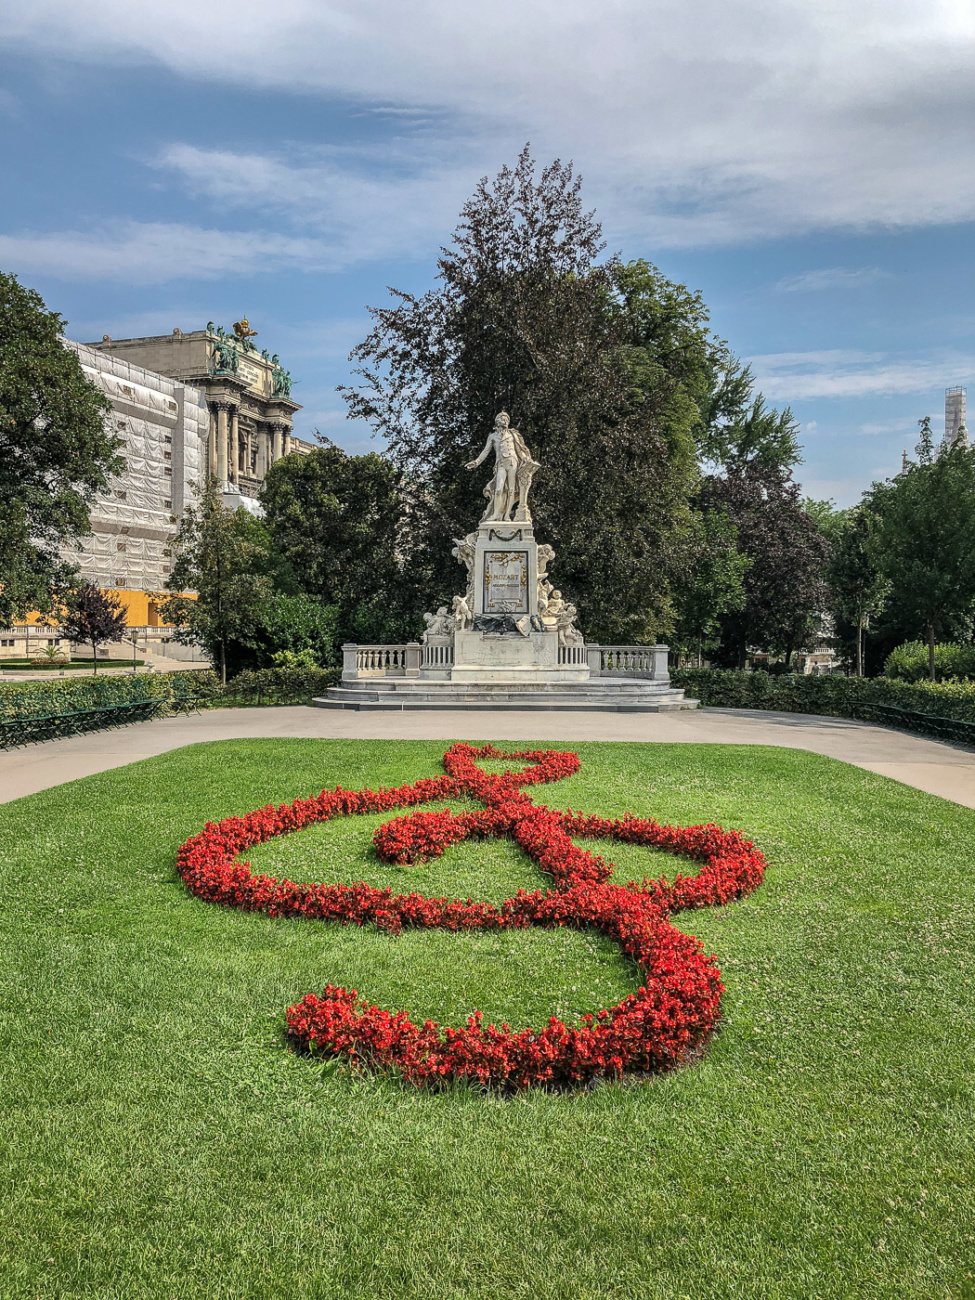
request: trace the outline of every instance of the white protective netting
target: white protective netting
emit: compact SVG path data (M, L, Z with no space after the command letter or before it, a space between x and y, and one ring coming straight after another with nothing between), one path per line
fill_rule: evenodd
M83 575L102 587L157 592L164 587L172 562L166 553L175 529L173 520L192 499L194 485L203 481L209 418L203 394L198 390L132 365L107 353L66 341L78 353L84 372L113 403L106 423L125 445L119 448L127 467L91 505L92 535L84 539L80 553L69 547L64 556L78 565Z

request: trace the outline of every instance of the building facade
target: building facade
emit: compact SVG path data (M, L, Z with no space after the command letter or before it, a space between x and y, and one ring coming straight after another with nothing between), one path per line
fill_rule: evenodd
M290 398L291 378L277 358L257 349L246 317L228 334L215 325L187 333L177 328L171 335L115 340L107 336L96 343L63 342L76 353L86 376L112 402L107 424L119 440L125 468L90 505L91 535L63 549L64 558L77 566L82 578L118 594L127 611L128 627L146 630L164 626L159 607L172 566L171 551L179 517L208 476L216 480L228 508L243 505L259 514L257 495L270 466L287 454L309 454L314 445L293 436L293 416L301 407ZM5 630L0 637L0 659L30 653L31 645L56 644L57 637L32 618L30 625Z
M229 334L209 321L206 328L187 333L176 328L171 335L115 340L108 336L88 346L189 386L203 393L207 416L207 470L232 500L238 493L252 504L271 464L292 452L307 454L314 446L293 436L293 416L301 407L291 400L291 376L280 364L278 356L258 349L253 340L256 336L245 318Z
M205 475L208 455L209 414L203 391L95 348L65 340L67 346L77 353L85 374L113 404L108 420L112 432L120 439L125 468L93 502L90 510L92 533L76 547L65 548L64 557L77 565L83 577L101 588L116 591L127 609L129 626L155 626L160 622L155 594L163 590L171 568L170 550L176 521Z

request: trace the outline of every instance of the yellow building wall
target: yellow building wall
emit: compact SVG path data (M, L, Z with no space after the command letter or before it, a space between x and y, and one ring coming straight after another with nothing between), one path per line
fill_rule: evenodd
M135 590L101 588L105 593L117 596L126 613L126 627L169 627L174 625L163 619L159 611L162 601L151 593ZM47 624L47 619L35 613L30 613L25 621L32 625ZM180 593L186 595L191 599L195 599L195 593ZM166 593L164 599L175 593Z

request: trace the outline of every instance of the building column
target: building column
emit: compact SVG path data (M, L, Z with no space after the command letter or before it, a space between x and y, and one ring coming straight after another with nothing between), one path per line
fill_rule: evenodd
M282 458L283 448L282 425L275 423L272 427L272 464Z
M283 454L286 455L290 454L291 450L291 430L290 426L285 426L283 436Z
M221 484L226 483L228 476L228 422L227 418L228 408L226 403L217 403L216 470L216 477Z
M230 478L236 484L239 478L239 435L238 408L235 404L231 409L230 428L230 445L228 451L228 457L230 464Z
M208 406L209 414L209 428L207 448L207 457L208 477L217 478L218 438L217 409L212 403Z

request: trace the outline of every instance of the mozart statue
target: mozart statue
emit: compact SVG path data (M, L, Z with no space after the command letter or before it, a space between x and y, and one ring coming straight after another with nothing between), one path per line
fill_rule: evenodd
M528 492L532 478L539 465L533 459L519 431L511 427L509 414L502 411L497 417L483 449L478 458L466 464L468 470L480 466L493 449L495 456L494 476L485 489L484 494L489 501L481 522L510 522L515 510L514 521L530 523L531 519L527 504Z

